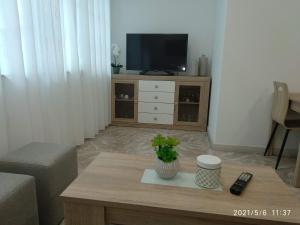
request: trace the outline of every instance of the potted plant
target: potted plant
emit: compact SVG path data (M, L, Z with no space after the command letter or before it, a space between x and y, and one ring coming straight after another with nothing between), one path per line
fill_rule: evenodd
M177 173L179 169L179 165L177 149L175 147L180 143L176 138L172 137L165 137L159 134L153 138L151 142L157 157L156 158L155 165L155 169L158 176L164 179L170 179L176 176Z
M117 63L117 61L118 57L119 59L120 53L121 52L119 46L116 44L112 44L112 53L114 60L113 64L112 62L111 65L113 70L113 74L118 74L120 73L120 69L124 66L122 65L119 63Z

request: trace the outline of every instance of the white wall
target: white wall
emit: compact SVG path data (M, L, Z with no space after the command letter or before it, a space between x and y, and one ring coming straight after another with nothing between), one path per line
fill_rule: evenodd
M3 87L3 83L4 77L2 77L1 72L0 70L0 157L6 153L7 153L8 150L7 127L6 112L4 106L4 102Z
M248 146L255 147L265 147L269 135L270 125L270 115L273 89L272 82L276 80L287 82L291 91L300 91L300 13L300 0L228 0L222 70L221 75L218 115L210 124L216 121L216 127L210 135L215 136L215 144L220 145ZM289 147L296 148L300 138L295 138L295 133L293 138L289 139Z
M217 15L215 32L214 37L214 44L212 56L212 65L211 78L212 76L211 93L210 103L209 120L208 131L210 135L211 142L215 143L216 139L217 128L218 120L219 105L220 91L221 76L223 63L223 58L224 40L226 24L227 8L227 1L223 0L217 0Z
M126 63L126 33L189 33L188 60L188 69L187 74L196 74L197 72L196 67L198 58L203 54L206 54L210 59L212 54L213 44L213 37L215 29L216 5L216 0L111 0L111 19L112 43L116 43L120 45L122 51L121 62L124 66Z
M263 148L266 144L269 136L271 122L270 117L273 87L272 82L276 80L287 82L291 91L300 91L300 13L300 0L295 0L148 0L111 0L112 42L119 44L122 50L121 62L125 65L126 41L126 33L189 33L189 74L196 74L196 63L199 56L205 54L212 58L212 88L209 127L209 135L215 145L240 146ZM298 134L292 133L288 144L290 148L296 148L300 139Z

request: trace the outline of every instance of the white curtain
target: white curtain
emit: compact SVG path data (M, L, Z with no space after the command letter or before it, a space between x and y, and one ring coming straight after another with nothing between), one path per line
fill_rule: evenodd
M103 130L110 122L110 19L109 0L0 0L0 62L1 74L5 75L0 84L0 142L0 154L6 151L15 149L32 141L63 143L75 145L82 144L85 138L93 138L99 130Z

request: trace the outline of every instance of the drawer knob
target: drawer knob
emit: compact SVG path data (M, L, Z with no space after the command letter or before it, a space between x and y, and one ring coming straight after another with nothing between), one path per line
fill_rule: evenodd
M154 107L154 110L158 110L158 107Z
M157 117L154 117L153 120L156 121L157 121Z
M155 96L154 99L158 99L158 96Z
M156 85L155 84L155 88L158 88L160 86Z

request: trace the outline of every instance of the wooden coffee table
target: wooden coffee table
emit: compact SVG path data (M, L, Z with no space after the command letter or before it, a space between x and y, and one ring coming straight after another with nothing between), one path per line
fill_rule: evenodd
M121 154L101 153L87 168L62 194L65 210L65 225L97 225L112 224L135 225L247 225L271 225L300 224L300 202L290 191L277 175L271 167L246 167L230 165L223 165L222 173L223 192L168 186L140 183L145 168L152 168L154 159L148 156L142 156ZM253 179L242 196L235 196L229 193L229 188L243 170L254 174ZM182 171L195 172L195 161L180 159Z

